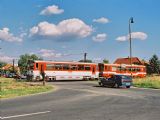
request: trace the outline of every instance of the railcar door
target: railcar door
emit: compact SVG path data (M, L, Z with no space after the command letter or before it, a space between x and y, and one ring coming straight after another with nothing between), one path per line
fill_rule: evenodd
M92 75L95 75L96 71L96 66L94 66L96 65L92 66Z

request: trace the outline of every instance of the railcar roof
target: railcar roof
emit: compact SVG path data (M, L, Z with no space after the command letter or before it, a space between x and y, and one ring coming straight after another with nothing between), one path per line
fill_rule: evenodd
M131 65L127 64L105 64L103 65L116 66L127 66L125 67L131 66ZM144 65L140 65L132 64L132 66L133 67L138 67L136 66L141 67L146 67ZM103 64L103 63L102 62L102 64Z
M66 63L71 64L89 64L87 65L92 64L97 65L99 64L97 63L86 63L82 62L70 61L44 61L40 60L36 60L33 62L42 63L62 63L66 64L64 63L68 64ZM100 64L102 64L112 66L127 66L125 67L131 66L131 65L125 64L110 64L98 63ZM132 64L132 68L133 67L144 67L146 66L140 65L138 65Z
M98 65L95 63L86 63L82 62L70 61L41 61L37 60L33 62L42 63L62 63L75 64L91 64Z

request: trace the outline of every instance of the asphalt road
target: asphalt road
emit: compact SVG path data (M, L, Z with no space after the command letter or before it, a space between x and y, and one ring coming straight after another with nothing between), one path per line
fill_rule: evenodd
M1 115L1 119L16 120L123 120L160 120L160 90L151 90L134 88L126 89L122 88L120 89L112 88L108 88L98 87L96 82L88 81L80 81L72 82L74 81L67 82L62 81L56 82L49 83L57 86L57 90L53 92L38 95L22 97L18 98L11 99L1 100L0 107Z

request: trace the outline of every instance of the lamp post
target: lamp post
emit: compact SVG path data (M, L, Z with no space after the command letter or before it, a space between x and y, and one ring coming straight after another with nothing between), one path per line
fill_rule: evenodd
M132 43L131 38L132 40L131 33L131 23L134 23L133 18L132 16L129 20L129 40L130 48L129 46L130 50L130 58L131 72L131 78L132 76Z

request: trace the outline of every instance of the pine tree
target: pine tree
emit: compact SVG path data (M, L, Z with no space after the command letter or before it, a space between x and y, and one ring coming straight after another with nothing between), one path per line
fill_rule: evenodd
M148 73L152 74L153 73L159 74L160 70L160 62L157 55L153 55L151 59L149 61L149 65L147 66L148 72Z

